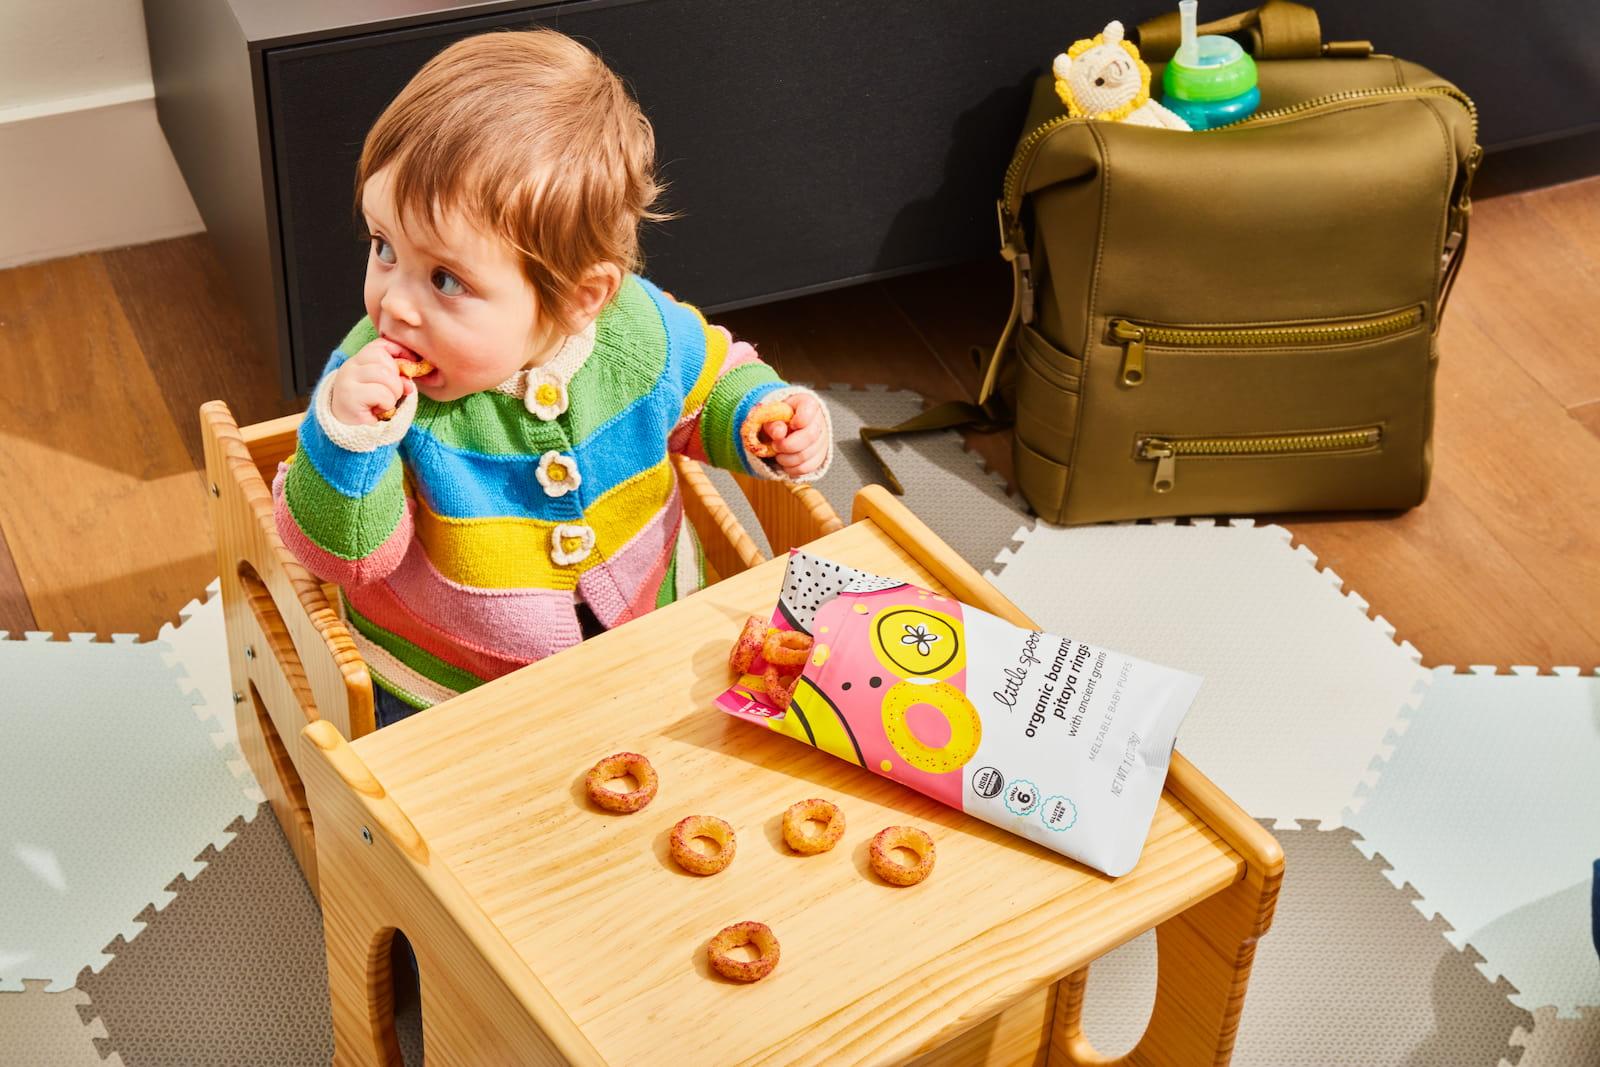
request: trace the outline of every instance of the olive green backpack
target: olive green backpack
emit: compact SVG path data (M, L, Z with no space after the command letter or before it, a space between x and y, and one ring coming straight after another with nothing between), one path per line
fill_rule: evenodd
M1421 503L1429 484L1438 326L1465 249L1472 177L1480 160L1474 105L1459 89L1414 63L1373 53L1366 42L1322 43L1315 13L1302 5L1273 0L1259 9L1201 27L1201 32L1246 34L1259 65L1260 109L1244 122L1201 133L1067 117L1047 72L1039 81L998 205L1002 255L1013 268L1014 298L1009 320L986 368L979 404L945 404L894 428L864 428L862 438L965 424L1014 425L1015 483L1041 519L1066 524L1163 516L1343 509L1400 509ZM1140 48L1156 84L1179 39L1176 13L1140 26Z

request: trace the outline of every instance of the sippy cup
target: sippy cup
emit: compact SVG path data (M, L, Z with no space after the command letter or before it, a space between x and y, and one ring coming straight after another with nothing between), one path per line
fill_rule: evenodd
M1255 111L1260 101L1256 65L1248 53L1231 38L1215 35L1196 36L1197 0L1179 0L1181 44L1163 73L1164 106L1182 118L1195 130L1217 127L1244 119Z

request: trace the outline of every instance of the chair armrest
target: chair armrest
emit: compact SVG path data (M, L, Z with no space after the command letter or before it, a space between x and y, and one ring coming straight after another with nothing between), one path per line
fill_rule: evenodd
M240 430L225 402L212 401L200 409L208 478L213 494L213 517L230 651L237 686L253 681L266 701L281 738L291 751L305 723L323 717L352 739L375 730L370 677L344 623L319 582L289 552L277 534L271 491L262 470L275 471L278 462L292 452L297 415ZM242 634L253 636L253 656L235 660Z
M757 478L735 472L734 478L749 502L766 535L768 544L775 556L843 528L843 522L823 495L810 485Z
M710 571L709 580L714 581L740 573L765 560L765 555L731 511L700 464L685 456L673 455L680 486L685 516L697 533Z

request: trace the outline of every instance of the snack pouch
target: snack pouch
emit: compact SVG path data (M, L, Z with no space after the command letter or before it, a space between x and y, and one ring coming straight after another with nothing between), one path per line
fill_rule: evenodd
M1077 638L1023 629L986 612L905 582L882 578L795 550L790 559L772 627L810 633L815 643L788 708L772 707L757 682L765 665L758 656L750 674L718 698L719 709L782 733L917 790L940 801L1115 877L1132 869L1140 856L1164 781L1178 728L1200 687L1200 677L1092 645Z

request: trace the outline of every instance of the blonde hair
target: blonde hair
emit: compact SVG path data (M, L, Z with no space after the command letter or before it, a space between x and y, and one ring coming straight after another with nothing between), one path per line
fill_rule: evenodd
M482 34L455 43L430 60L387 107L367 135L356 174L357 214L365 184L378 171L392 166L396 211L436 231L440 212L456 211L509 243L519 257L539 303L565 326L575 321L575 287L586 271L607 262L627 271L640 267L639 224L670 217L651 210L662 189L654 177L654 135L650 124L615 73L582 44L554 30L539 30Z

